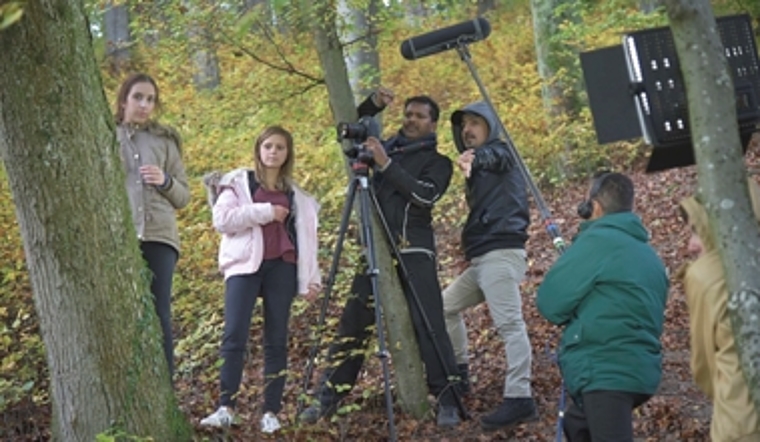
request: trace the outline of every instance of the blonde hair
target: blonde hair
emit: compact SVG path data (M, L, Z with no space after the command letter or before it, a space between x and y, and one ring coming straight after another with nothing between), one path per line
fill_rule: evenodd
M294 146L292 134L287 130L280 126L274 125L264 129L261 134L257 137L254 148L254 159L256 176L259 179L264 176L263 170L264 170L260 154L260 150L265 140L274 135L280 135L285 138L287 150L287 157L280 169L275 185L275 190L283 191L287 191L291 190L292 182L292 177L294 165Z

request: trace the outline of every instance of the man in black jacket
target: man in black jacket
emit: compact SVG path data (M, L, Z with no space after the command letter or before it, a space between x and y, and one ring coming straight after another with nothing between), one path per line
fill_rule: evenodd
M538 418L531 390L531 348L523 316L519 285L527 269L525 246L529 216L526 184L506 143L499 138L497 117L485 102L477 102L453 113L451 117L454 141L461 154L457 162L466 179L466 197L470 212L462 233L462 243L465 257L471 264L443 293L445 317L461 376L467 377L467 332L460 311L485 301L498 332L504 342L507 362L506 377L502 404L492 413L480 419L484 430L494 430Z
M372 176L372 185L379 204L408 273L409 279L400 278L406 296L426 373L429 392L438 398L438 425L444 427L456 426L460 422L454 389L446 374L456 374L456 363L444 320L441 290L437 275L435 244L431 213L434 204L447 189L452 173L452 165L449 159L437 152L436 128L439 115L438 105L428 96L414 96L405 101L403 126L395 136L383 142L370 136L364 144L374 160L375 170ZM362 365L364 357L360 350L364 348L370 335L368 329L375 321L370 280L364 271L354 277L350 297L341 316L336 343L330 346L328 358L330 366L323 374L317 392L317 402L300 414L300 421L310 423L334 412L340 399L345 396L354 384ZM358 107L359 116L373 116L383 110L393 99L392 91L381 88ZM425 311L420 312L411 298L410 282ZM432 334L426 328L423 315L427 316ZM435 348L437 343L443 365Z

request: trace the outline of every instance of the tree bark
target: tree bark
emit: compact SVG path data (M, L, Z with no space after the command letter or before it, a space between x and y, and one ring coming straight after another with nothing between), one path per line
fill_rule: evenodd
M123 3L115 5L113 1L109 1L106 6L104 17L104 28L106 40L106 55L108 59L111 72L114 75L118 75L123 71L127 70L130 60L130 46L132 43L132 39L129 27L129 14L127 5Z
M339 0L338 5L338 15L343 19L341 28L344 41L352 42L351 46L347 47L345 59L349 78L350 88L355 94L356 101L362 99L375 90L379 83L380 70L379 63L379 55L377 51L377 39L373 32L372 20L374 19L377 9L377 0L372 0L368 2L366 10L359 9L348 0Z
M725 271L729 298L728 308L744 374L750 388L756 408L760 410L760 271L760 229L754 217L749 198L746 173L738 127L734 88L712 8L708 0L666 0L665 3L686 88L690 116L689 120L697 165L699 192L705 204L713 233L717 241Z
M194 86L197 91L216 89L221 84L220 72L218 60L216 53L215 43L210 31L202 22L202 18L197 10L198 6L192 2L187 0L182 1L188 10L191 17L187 25L187 32L190 54L193 65L193 82Z
M489 12L496 10L497 4L497 0L477 0L477 15L480 16L484 15Z
M556 36L562 23L568 21L574 24L580 20L577 14L577 0L531 0L531 7L533 19L538 72L542 80L542 96L549 129L556 130L564 126L565 119L572 118L576 115L581 105L580 92L582 88L580 80L580 73L576 62L579 53L577 48L567 44ZM564 176L571 176L573 172L565 167L566 161L562 161L557 166ZM565 150L567 155L574 147L571 143L566 143Z
M426 384L424 380L422 364L406 301L391 258L389 248L383 236L382 226L373 219L373 240L376 247L376 257L378 262L380 299L384 316L387 335L388 348L392 356L395 378L398 385L397 391L403 411L417 418L422 417L428 409ZM330 104L333 116L336 121L353 121L357 119L356 107L351 90L342 47L335 26L336 10L323 1L316 2L313 17L319 17L315 19L314 32L315 40L329 93Z
M14 199L51 378L54 440L91 442L100 433L116 426L129 433L169 441L190 441L192 432L177 406L161 344L161 334L132 224L124 186L124 176L115 140L114 125L104 95L82 1L40 0L26 3L24 18L0 34L0 111L0 149Z

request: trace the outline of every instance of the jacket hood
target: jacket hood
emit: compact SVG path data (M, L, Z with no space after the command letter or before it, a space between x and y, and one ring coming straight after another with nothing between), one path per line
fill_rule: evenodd
M680 204L682 211L686 214L689 224L694 225L694 229L701 240L705 253L710 252L716 249L715 240L709 225L708 220L707 213L702 203L694 196L684 199ZM753 212L757 220L760 221L760 187L754 180L750 179L749 184L749 191Z
M462 138L462 119L465 114L473 114L481 117L485 119L489 128L489 133L485 145L499 139L498 122L496 115L491 110L485 101L479 101L470 104L460 110L455 111L451 116L452 131L455 144L459 152L463 152L467 149L464 145Z
M649 233L643 224L639 216L632 212L620 212L618 213L608 214L596 219L582 222L579 228L579 235L588 230L599 228L612 228L621 231L642 242L648 242L650 237Z

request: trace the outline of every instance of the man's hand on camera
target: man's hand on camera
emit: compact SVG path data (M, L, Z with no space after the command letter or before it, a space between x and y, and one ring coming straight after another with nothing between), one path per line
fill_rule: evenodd
M390 160L380 140L374 137L368 137L366 141L363 143L368 152L372 154L375 164L382 169L383 169Z
M374 104L380 107L386 107L391 104L394 98L394 94L392 90L381 86L374 93L372 97Z

